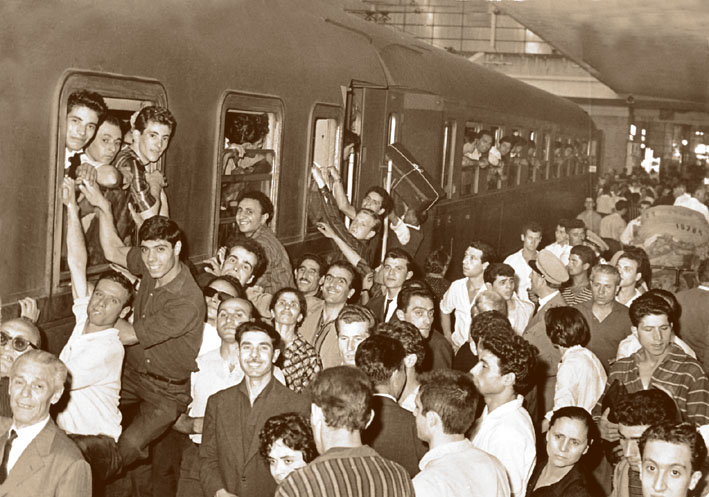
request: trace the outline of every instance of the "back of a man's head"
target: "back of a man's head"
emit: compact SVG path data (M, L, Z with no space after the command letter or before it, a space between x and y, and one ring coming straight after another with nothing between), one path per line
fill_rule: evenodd
M397 339L382 335L372 335L359 344L355 356L355 360L356 366L366 374L375 386L387 384L395 372L403 368L403 363L406 353L402 344Z
M464 434L468 429L474 420L478 401L478 393L472 378L469 374L458 371L441 369L432 371L421 378L421 386L418 392L422 415L430 411L437 413L441 420L444 434Z
M350 432L356 432L366 427L370 417L373 390L371 382L364 372L357 368L350 366L338 366L325 369L319 373L310 385L312 403L321 409L324 417L325 423L329 429L344 429Z
M650 389L632 393L621 399L615 411L615 415L618 423L629 427L634 426L645 426L667 422L675 422L679 420L678 408L672 398L663 391L656 389Z

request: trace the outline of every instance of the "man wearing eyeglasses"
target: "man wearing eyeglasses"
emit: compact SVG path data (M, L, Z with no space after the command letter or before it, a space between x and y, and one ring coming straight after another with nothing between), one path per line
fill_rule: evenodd
M3 322L0 326L0 416L5 417L12 417L12 413L10 407L9 388L9 377L12 366L18 357L32 349L38 349L41 341L41 336L39 330L30 320L21 317Z

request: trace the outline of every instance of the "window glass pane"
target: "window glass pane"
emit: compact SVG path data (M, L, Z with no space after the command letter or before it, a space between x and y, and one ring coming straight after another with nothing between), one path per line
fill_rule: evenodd
M313 124L311 145L312 155L310 164L320 168L324 177L328 177L327 170L334 167L342 176L343 166L337 162L337 150L339 143L339 124L337 118L320 117L316 117ZM315 224L323 216L320 212L320 195L316 182L311 178L309 191L308 202L307 233L316 233L317 231ZM341 177L343 180L348 176ZM347 187L343 184L346 192Z

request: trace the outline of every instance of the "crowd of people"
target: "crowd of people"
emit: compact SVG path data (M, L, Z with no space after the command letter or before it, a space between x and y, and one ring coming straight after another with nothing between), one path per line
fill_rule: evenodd
M288 252L269 227L274 210L270 199L260 191L240 191L235 217L238 234L200 269L183 262L186 239L170 217L164 179L156 165L168 146L177 122L167 109L148 105L135 114L127 137L98 94L82 90L71 95L67 110L65 175L62 188L66 233L66 263L70 276L76 325L58 357L44 351L33 302L23 301L23 316L0 325L0 493L9 496L48 495L76 497L123 494L190 497L383 496L683 496L703 490L709 418L708 342L709 259L698 266L699 287L675 293L654 288L647 253L623 242L622 217L639 216L663 189L626 182L623 188L602 183L598 199L589 198L577 219L558 221L554 241L541 250L543 228L536 222L525 223L520 234L522 247L501 262L491 244L471 240L459 262L439 248L428 255L422 272L410 254L418 249L422 212L400 219L392 213L393 199L380 187L369 188L357 209L346 197L337 171L313 166L313 189L318 201L310 213L320 232L333 241L330 255L304 254L293 266ZM91 238L114 269L90 282ZM375 256L385 222L395 235L380 265ZM463 278L450 282L445 276L451 263L462 266ZM612 208L604 217L594 210L594 203ZM631 198L606 202L607 191ZM691 198L703 204L697 189Z

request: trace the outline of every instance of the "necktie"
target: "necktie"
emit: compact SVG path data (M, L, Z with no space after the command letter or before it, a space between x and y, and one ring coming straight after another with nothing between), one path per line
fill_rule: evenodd
M69 159L70 166L67 170L65 176L69 177L76 180L76 173L77 169L81 164L81 152L75 152Z
M391 304L393 300L394 299L386 299L386 303L384 309L383 317L382 318L382 322L386 322L389 311L389 307Z
M14 440L17 438L17 434L15 430L11 430L5 444L4 449L2 461L0 464L0 484L6 480L8 471L7 467L8 465L9 454Z

